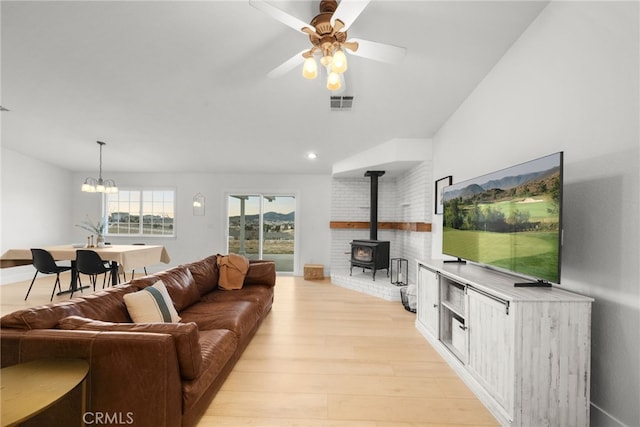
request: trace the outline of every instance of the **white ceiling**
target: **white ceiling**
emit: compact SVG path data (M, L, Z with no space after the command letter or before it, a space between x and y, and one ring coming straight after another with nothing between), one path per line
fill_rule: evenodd
M372 1L348 31L350 36L406 47L408 53L402 64L390 65L349 55L346 94L356 97L352 111L332 112L329 107L329 92L320 80L303 80L299 68L276 80L265 77L269 71L309 45L308 38L249 5L248 1L1 1L1 105L11 111L2 113L2 146L74 171L96 171L98 160L97 140L108 142L104 150L104 171L158 171L294 173L330 173L332 164L394 138L431 138L545 6L543 1ZM319 1L274 1L270 3L307 22L317 13ZM319 154L313 162L304 157L309 150Z

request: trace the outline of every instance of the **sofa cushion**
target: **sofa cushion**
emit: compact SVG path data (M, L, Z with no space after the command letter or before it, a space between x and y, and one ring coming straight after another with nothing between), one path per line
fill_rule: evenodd
M189 269L185 266L179 266L167 270L137 279L131 280L131 285L143 288L150 286L160 280L164 283L176 309L179 312L198 301L200 297L200 294Z
M248 301L225 301L221 302L208 303L200 302L193 305L181 313L183 321L196 323L200 331L215 329L227 329L232 331L238 336L241 341L252 335L253 332L257 327L260 321L261 310L258 303Z
M124 301L130 316L133 321L137 323L176 322L180 321L181 319L176 310L163 282L160 280L151 286L146 287L140 291L128 294L124 296Z
M239 301L249 301L257 303L259 305L261 316L264 316L269 310L273 304L274 294L273 287L264 285L245 285L242 289L231 292L212 292L200 298L202 303L216 303Z
M195 323L116 323L99 321L77 316L70 316L60 320L59 325L60 329L75 330L108 331L115 332L140 332L169 334L174 338L181 375L183 379L191 380L197 377L200 372L202 361L202 354L200 344L200 339L198 327Z
M218 287L219 274L217 264L217 255L213 255L201 260L185 265L190 271L201 296L205 295L214 290Z
M33 329L51 329L56 327L60 319L73 315L81 316L99 320L114 322L130 322L131 320L123 300L124 295L137 291L138 288L124 284L96 292L86 296L74 298L70 300L19 310L4 316L0 319L0 325L4 328Z
M218 255L217 262L219 273L219 279L218 284L221 289L228 290L234 290L242 288L246 274L249 268L249 260L245 257L241 255L231 253L228 255Z

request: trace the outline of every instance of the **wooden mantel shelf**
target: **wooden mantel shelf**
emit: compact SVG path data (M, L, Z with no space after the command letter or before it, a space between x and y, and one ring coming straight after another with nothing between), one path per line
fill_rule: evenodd
M396 230L420 232L431 232L431 223L417 222L378 222L378 230ZM370 222L366 221L330 221L330 229L370 229Z

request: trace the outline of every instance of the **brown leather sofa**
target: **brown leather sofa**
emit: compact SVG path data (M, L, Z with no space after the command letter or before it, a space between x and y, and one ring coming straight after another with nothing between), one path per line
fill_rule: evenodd
M81 416L89 424L161 427L195 426L271 308L274 296L275 264L269 261L251 261L242 289L229 291L218 289L219 272L215 255L199 261L173 268L98 292L66 301L18 311L0 318L1 361L2 367L41 358L82 358L90 362L87 384L86 410L82 411L79 401L80 391L21 425L56 426L79 425ZM153 284L162 279L181 318L181 323L133 324L123 300L124 295Z

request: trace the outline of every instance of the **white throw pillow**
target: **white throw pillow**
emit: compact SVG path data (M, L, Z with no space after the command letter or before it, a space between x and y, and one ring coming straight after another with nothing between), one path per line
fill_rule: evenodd
M166 322L175 323L181 320L177 312L167 291L166 287L162 281L158 281L153 285L145 288L137 292L126 294L124 296L124 301L130 316L135 323L159 323Z

